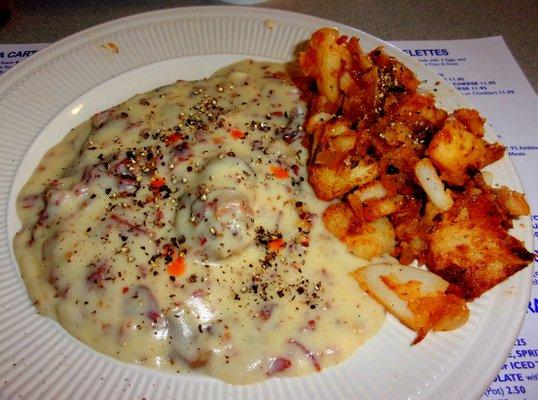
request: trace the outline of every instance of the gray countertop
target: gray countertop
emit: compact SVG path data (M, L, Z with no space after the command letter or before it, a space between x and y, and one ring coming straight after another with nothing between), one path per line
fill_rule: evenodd
M270 0L256 6L287 10L308 14L347 24L387 40L460 39L502 35L520 66L534 88L538 88L538 68L535 61L538 33L538 4L536 0L525 1L513 0L500 1L486 0L471 1L449 0L433 0L427 1L405 0L400 1L330 0ZM106 21L138 13L164 8L200 5L224 5L219 1L187 0L182 1L164 0L55 0L28 0L8 1L12 15L8 23L0 29L0 43L12 43L53 42L81 30Z

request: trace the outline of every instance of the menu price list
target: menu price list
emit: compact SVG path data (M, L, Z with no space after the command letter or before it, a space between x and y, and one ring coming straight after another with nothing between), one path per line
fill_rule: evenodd
M496 399L511 398L535 398L529 397L531 393L527 394L527 387L534 386L538 383L538 348L531 349L527 345L527 340L524 338L517 338L514 348L510 353L507 360L503 365L501 369L489 388L485 392L484 397Z
M501 37L443 41L392 41L393 44L433 69L463 94L470 97L471 102L485 116L496 132L503 132L498 136L506 146L522 180L532 211L538 212L538 181L533 178L536 163L534 151L538 150L538 140L534 134L538 121L538 111L536 95ZM538 270L533 273L533 287L523 327L507 359L483 396L481 400L525 400L538 399ZM48 44L21 44L19 45L0 45L0 75L44 47ZM534 237L538 239L538 214L531 215L534 232Z

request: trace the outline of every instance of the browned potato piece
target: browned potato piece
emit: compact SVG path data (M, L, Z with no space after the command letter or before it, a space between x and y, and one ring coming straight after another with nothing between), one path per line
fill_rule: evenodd
M506 220L498 206L494 202L491 193L483 189L469 188L463 193L459 195L453 207L441 215L441 221L434 225L430 238L428 253L428 268L453 284L460 286L466 298L475 298L531 263L533 259L533 254L527 251L522 242L508 234L504 225Z
M493 193L496 201L504 206L512 218L530 214L530 208L523 194L510 190L507 186L503 186L497 189L493 189Z
M382 254L391 252L395 245L395 238L393 226L386 217L380 218L371 222L361 222L354 214L350 207L344 203L337 203L328 207L325 211L323 216L323 220L327 229L343 242L344 242L350 251L357 256L362 258L369 259Z
M343 69L344 64L351 65L351 56L349 51L343 43L336 43L340 35L337 29L331 28L323 28L313 33L306 50L299 53L299 64L306 74L315 78L321 95L327 100L330 105L337 104L341 93L339 83L340 75Z
M386 197L387 193L386 189L378 182L362 186L347 196L347 202L357 217L362 220L369 221L373 221L381 217L389 215L393 213L397 210L398 204L403 197L399 195L391 197Z
M504 147L499 144L491 144L486 142L480 137L468 130L465 124L461 122L453 114L447 118L443 127L433 138L426 151L426 154L441 173L441 178L451 184L458 185L463 185L468 182L472 174L478 171L485 166L501 158L504 153ZM472 130L478 129L474 125Z
M309 177L309 181L313 187L316 194L321 200L332 200L342 196L357 186L367 183L374 180L377 174L378 169L376 164L372 163L366 163L362 162L353 168L344 166L340 168L336 169L329 168L321 165L311 165L308 167Z
M485 132L483 125L485 121L485 119L481 117L477 111L473 109L458 109L453 112L454 117L460 122L465 125L466 129L470 132L477 137L483 137Z
M317 196L323 200L331 200L343 195L359 185L365 184L374 180L378 172L377 164L366 157L359 157L357 153L360 148L361 138L359 134L348 127L349 122L338 118L334 118L315 131L312 147L312 154L308 169L310 182Z

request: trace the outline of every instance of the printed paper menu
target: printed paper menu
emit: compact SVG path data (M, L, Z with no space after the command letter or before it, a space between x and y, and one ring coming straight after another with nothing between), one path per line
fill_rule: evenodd
M479 110L499 135L500 140L505 144L521 178L531 209L535 241L538 236L538 181L535 177L538 153L538 138L536 131L538 124L538 105L536 93L530 85L501 37L492 37L480 39L440 41L393 41L392 43L413 57L428 65L456 87ZM529 400L538 398L538 271L534 271L531 298L528 306L526 318L521 331L508 358L483 396L483 400ZM46 46L46 44L22 44L18 45L0 45L0 75L14 65Z
M0 76L10 68L27 58L48 45L42 43L40 44L4 44L0 45Z
M393 44L430 67L455 86L481 113L499 135L500 140L506 145L523 184L531 209L535 243L535 250L538 236L538 180L536 176L538 149L538 107L537 96L527 80L501 37L492 37L480 39L440 41L392 41ZM532 292L525 320L520 333L508 358L483 396L482 400L523 400L538 399L538 271L534 270Z

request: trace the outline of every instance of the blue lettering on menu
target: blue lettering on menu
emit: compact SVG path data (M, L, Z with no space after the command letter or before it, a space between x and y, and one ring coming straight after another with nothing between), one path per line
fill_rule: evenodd
M528 310L531 313L538 313L538 298L534 298L529 301Z
M523 382L524 380L523 375L519 373L508 373L504 374L499 374L494 380L494 382Z
M519 350L519 349L515 351L515 353L516 357L520 358L525 357L538 357L538 349L523 349Z
M445 56L449 55L449 53L447 49L404 49L403 51L407 53L409 55L414 57L433 56Z

